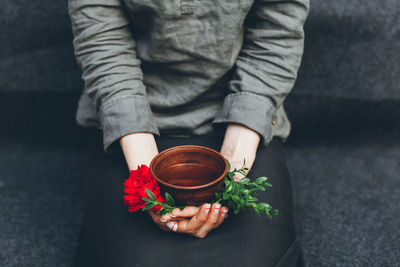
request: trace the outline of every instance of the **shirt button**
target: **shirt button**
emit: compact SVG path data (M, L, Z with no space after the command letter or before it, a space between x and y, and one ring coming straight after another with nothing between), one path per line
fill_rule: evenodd
M275 125L276 123L276 121L272 121L272 125Z
M194 12L194 7L190 6L182 6L181 11L182 14L193 14Z

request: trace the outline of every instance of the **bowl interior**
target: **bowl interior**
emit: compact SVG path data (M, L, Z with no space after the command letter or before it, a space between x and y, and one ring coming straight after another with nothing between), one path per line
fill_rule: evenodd
M162 152L159 155L153 162L153 172L158 179L165 184L181 187L194 187L208 184L221 177L224 173L227 166L225 161L219 153L211 149L199 146L178 146Z

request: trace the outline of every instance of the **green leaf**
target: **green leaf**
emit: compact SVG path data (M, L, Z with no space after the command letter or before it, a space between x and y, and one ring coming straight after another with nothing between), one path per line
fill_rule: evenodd
M250 179L248 178L242 178L239 183L242 184L248 184L250 181Z
M233 195L232 198L233 201L236 202L240 202L240 199L237 195Z
M143 197L142 200L147 203L151 203L151 200L147 198Z
M266 189L264 187L257 184L254 184L253 186L262 191L265 191Z
M233 188L233 184L231 182L226 188L224 192L225 193L230 193L231 192Z
M142 210L142 211L146 211L154 207L156 204L152 203L147 203L143 209Z
M272 187L272 184L268 183L269 182L264 182L264 186L271 187Z
M254 202L258 200L258 198L251 195L250 194L248 198L249 202Z
M225 186L228 186L230 184L230 180L227 178L225 178L224 182Z
M178 207L180 210L184 210L186 206L180 206Z
M260 210L256 208L254 208L254 210L258 216L261 216L262 214L261 210Z
M239 213L240 211L240 207L234 207L234 213L235 215Z
M249 169L247 168L243 168L238 171L238 172L242 174L244 175L242 176L246 176L246 171Z
M264 210L268 210L268 211L272 209L271 205L267 204L269 203L262 202L260 203L258 203L258 207Z
M163 209L160 211L160 215L164 215L169 213L167 210Z
M153 192L146 188L147 189L145 189L148 196L150 200L155 201L157 201L153 193Z
M266 177L260 177L256 179L255 182L258 183L263 183L269 179Z
M230 194L223 194L223 195L222 199L225 200L229 199L230 198Z
M166 201L169 206L175 206L175 203L173 197L167 192L165 192L165 197Z
M161 215L168 214L172 212L173 208L169 207L165 207L165 209L164 207L160 213Z

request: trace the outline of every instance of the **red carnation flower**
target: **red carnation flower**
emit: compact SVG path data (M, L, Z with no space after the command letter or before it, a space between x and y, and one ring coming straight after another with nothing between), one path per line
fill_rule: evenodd
M165 204L165 199L161 196L159 187L156 180L152 176L149 169L146 165L141 165L135 170L130 170L129 178L125 181L124 186L125 187L124 192L128 194L124 196L124 201L128 208L129 212L137 211L138 210L143 209L146 203L141 198L149 198L146 192L146 188L152 191L157 200ZM161 205L157 205L150 210L157 211L161 210Z

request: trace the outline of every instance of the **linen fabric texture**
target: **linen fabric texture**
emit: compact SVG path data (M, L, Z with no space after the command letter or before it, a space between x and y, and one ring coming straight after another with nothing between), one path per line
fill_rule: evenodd
M221 226L209 233L206 238L202 239L179 233L163 231L154 223L146 212L138 211L130 214L123 201L123 182L130 175L121 150L116 153L103 153L101 143L101 132L97 131L93 139L89 168L85 216L79 239L79 247L73 265L77 267L124 267L139 266L143 267L164 266L204 266L215 267L219 266L240 267L246 266L257 267L299 267L304 265L294 217L291 181L286 165L283 145L279 138L274 138L268 146L259 146L257 153L257 157L249 174L250 179L267 175L273 187L259 194L259 200L267 202L280 211L278 215L270 219L265 216L259 216L251 209L233 216L232 210ZM158 144L159 151L178 145L191 144L206 146L218 151L222 144L223 138L219 135L183 137L176 137L161 135Z
M290 124L282 104L295 82L303 51L304 35L303 27L309 8L308 0L271 1L267 0L225 0L217 1L171 0L167 1L145 0L69 0L69 10L74 36L73 44L76 58L83 72L82 76L85 86L79 101L76 116L77 124L86 127L100 127L103 131L103 148L106 153L116 150L115 141L127 134L137 132L151 132L158 138L160 134L183 135L206 135L214 132L223 133L227 123L236 123L244 125L259 133L262 138L261 144L267 145L274 135L286 139L290 132Z

